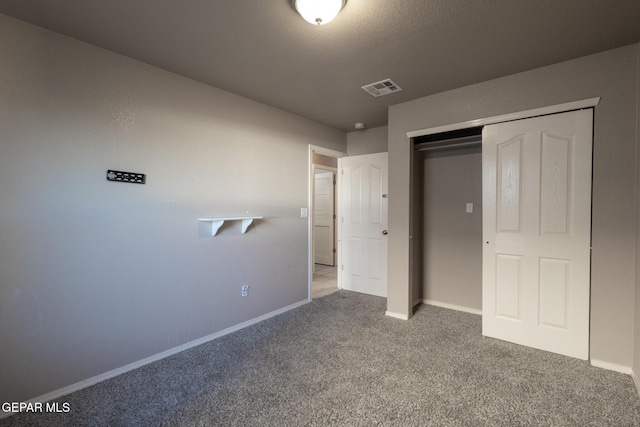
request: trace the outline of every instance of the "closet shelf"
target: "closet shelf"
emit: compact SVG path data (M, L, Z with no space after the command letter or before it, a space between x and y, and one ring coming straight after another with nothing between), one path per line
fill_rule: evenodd
M217 235L220 228L221 228L225 221L242 221L242 233L244 234L253 222L255 220L265 218L262 216L249 216L245 217L225 217L203 218L198 218L198 221L203 222L210 222L212 226L212 237Z

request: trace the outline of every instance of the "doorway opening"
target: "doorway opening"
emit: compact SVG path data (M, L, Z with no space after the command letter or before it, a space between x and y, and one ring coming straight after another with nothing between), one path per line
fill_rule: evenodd
M336 182L336 167L325 166L314 162L314 205L312 218L313 224L313 266L312 299L318 298L337 291L337 270L336 261L337 247L336 200L335 196ZM316 161L326 163L337 163L337 159L316 154Z
M338 167L338 158L345 157L345 153L310 145L309 156L309 253L309 280L308 287L310 300L325 296L340 289L338 269L338 246L337 223L339 204L338 189L336 176Z
M421 303L478 314L482 311L482 126L427 135L413 138L414 221L414 245L413 252L416 260L414 305Z

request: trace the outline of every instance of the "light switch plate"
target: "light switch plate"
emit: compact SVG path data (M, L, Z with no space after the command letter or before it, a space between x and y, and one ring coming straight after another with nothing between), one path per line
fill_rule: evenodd
M473 203L466 203L466 213L473 213Z
M301 208L300 214L301 218L305 218L308 217L308 209L306 208Z

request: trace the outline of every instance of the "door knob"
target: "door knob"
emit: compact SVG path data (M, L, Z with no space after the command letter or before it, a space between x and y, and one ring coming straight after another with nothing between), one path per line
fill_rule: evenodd
M382 233L383 235L387 235L388 233L388 231L387 230L383 230Z

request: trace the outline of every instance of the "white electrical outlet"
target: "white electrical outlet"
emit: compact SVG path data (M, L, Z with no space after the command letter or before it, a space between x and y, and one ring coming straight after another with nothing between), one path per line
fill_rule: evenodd
M242 297L247 297L249 293L249 286L247 285L242 285L241 289L241 293Z

